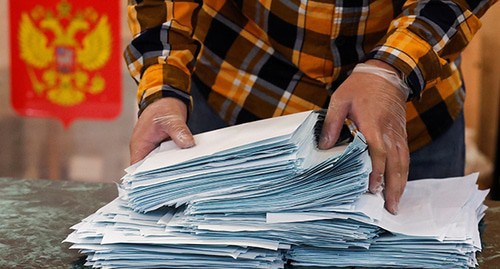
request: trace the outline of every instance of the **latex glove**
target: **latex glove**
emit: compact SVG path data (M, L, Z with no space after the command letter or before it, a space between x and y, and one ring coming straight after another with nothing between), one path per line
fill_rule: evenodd
M319 149L327 149L333 147L339 136L340 131L345 119L348 118L354 122L366 139L372 163L372 172L369 178L369 190L374 193L379 192L384 188L385 208L393 214L397 213L399 201L405 187L408 176L409 164L409 151L407 143L405 102L407 97L401 90L382 77L373 74L353 72L339 88L332 95L320 138ZM376 60L371 60L365 63L395 71L389 64Z
M158 100L149 105L141 114L134 128L130 144L130 163L133 164L139 161L145 157L162 142L171 138L179 148L188 148L194 146L195 142L191 132L186 124L187 116L187 107L183 102L175 98L166 97Z

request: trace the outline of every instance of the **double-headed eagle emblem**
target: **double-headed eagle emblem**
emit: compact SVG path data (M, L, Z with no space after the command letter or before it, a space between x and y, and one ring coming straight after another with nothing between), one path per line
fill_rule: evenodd
M98 71L108 62L111 52L112 40L110 26L106 15L99 16L92 8L87 8L72 15L70 4L63 0L57 7L55 14L39 6L34 8L31 13L22 13L18 35L20 58L26 63L29 75L35 94L46 97L50 102L62 106L73 106L84 102L88 94L99 94L105 89L105 81Z

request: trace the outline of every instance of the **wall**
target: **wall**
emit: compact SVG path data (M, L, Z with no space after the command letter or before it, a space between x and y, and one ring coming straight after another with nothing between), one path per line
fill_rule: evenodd
M463 59L462 68L466 85L466 101L465 112L467 131L470 139L468 147L468 163L470 167L469 171L479 171L483 172L481 177L482 181L481 183L484 188L491 186L493 180L492 175L493 164L496 157L496 146L499 126L500 106L500 34L498 20L500 13L500 6L497 2L481 19L482 27L476 35L471 43L463 54Z

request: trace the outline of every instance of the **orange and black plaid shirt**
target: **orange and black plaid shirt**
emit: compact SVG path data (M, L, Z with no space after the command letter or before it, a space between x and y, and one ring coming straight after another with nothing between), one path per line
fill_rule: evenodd
M190 90L191 78L196 81L210 106L230 125L302 111L327 107L331 93L345 80L357 63L372 59L378 59L390 64L401 72L412 91L407 107L407 126L410 150L415 150L427 144L447 130L462 110L465 95L458 64L459 55L480 27L479 17L496 1L478 0L423 1L371 0L304 1L266 0L251 1L243 0L178 1L151 0L135 0L128 4L128 22L134 38L124 53L131 75L139 84L137 96L140 110L161 97L177 97L190 106Z

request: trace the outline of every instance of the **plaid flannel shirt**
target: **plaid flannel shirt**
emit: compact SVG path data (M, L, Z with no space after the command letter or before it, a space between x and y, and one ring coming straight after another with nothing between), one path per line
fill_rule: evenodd
M124 54L130 73L139 84L137 95L140 111L160 97L177 97L190 106L189 90L192 77L197 81L209 105L230 125L302 111L327 107L331 93L345 80L357 63L372 59L384 61L399 70L412 90L407 106L407 127L410 150L415 150L427 144L449 128L462 109L465 95L457 61L458 57L480 26L479 18L496 0L401 1L397 0L340 0L334 1L236 0L185 1L137 0L128 2L128 22L134 37Z

